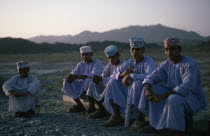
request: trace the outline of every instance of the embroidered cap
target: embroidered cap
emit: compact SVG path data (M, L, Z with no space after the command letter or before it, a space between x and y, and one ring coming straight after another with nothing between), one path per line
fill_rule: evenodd
M181 46L180 41L178 38L170 37L165 39L164 40L164 46Z
M20 61L16 63L17 67L17 69L24 68L30 67L29 66L28 62L24 61Z
M132 39L131 37L129 41L130 43L130 48L140 48L144 47L144 40L142 38L138 38L134 37Z

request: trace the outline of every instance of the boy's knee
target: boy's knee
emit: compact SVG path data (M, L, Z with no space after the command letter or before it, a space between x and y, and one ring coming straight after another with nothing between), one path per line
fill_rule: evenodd
M167 100L167 102L171 105L179 105L183 103L184 99L183 97L177 94L172 94L174 95L170 95Z
M142 82L138 80L137 80L132 83L132 87L136 88L140 88L143 87L142 84Z

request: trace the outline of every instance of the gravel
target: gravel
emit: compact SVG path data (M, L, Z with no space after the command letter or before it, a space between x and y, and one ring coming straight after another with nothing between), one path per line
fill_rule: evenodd
M1 96L1 100L0 98L1 104L0 109L1 113L0 120L0 136L37 136L41 135L46 136L136 136L141 134L127 129L122 126L124 125L109 128L101 126L102 121L108 120L106 119L108 118L98 119L92 119L88 118L85 114L85 112L81 113L68 113L67 110L70 107L66 105L58 106L45 106L44 110L42 106L41 112L35 115L34 117L30 118L13 118L11 113L8 112L8 98L5 96ZM149 134L145 136L151 136L151 134Z

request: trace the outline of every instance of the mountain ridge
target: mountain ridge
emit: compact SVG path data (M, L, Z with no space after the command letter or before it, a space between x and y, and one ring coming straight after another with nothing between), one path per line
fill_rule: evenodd
M97 41L101 42L106 41L113 41L127 43L130 37L140 37L144 39L146 43L151 43L162 44L163 39L167 37L175 37L180 38L182 42L183 41L185 45L187 44L191 45L189 44L195 45L207 40L210 37L204 37L195 32L191 31L188 31L180 29L164 26L160 24L156 24L158 25L142 26L136 25L132 25L118 29L115 29L103 32L95 32L87 31L87 30L75 35L49 36L38 36L30 38L28 39L31 41L38 43L46 42L49 43L54 43L58 42L65 43L78 44L82 44L93 41Z

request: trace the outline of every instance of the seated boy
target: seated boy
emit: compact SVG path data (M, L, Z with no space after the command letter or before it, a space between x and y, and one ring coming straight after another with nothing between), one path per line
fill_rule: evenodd
M35 113L35 107L39 107L39 102L36 100L39 100L38 96L38 92L40 88L40 83L36 76L34 75L29 74L30 69L29 66L28 62L24 61L21 61L16 63L17 64L17 68L19 75L17 75L13 77L9 80L3 84L3 90L8 97L9 95L9 111L14 113L13 116L14 117L32 117ZM36 104L37 102L37 106Z

